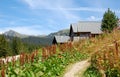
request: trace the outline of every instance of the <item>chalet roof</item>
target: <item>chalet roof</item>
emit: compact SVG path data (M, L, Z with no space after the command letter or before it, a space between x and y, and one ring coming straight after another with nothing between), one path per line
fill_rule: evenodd
M70 37L68 36L54 36L54 38L55 38L57 43L65 43L69 41Z
M72 28L73 28L73 32L91 32L93 34L101 34L102 33L101 28L101 22L95 21L78 21L80 22L71 24Z

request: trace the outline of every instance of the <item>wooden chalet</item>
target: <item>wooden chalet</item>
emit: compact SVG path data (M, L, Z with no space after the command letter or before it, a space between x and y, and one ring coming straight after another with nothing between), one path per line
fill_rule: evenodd
M53 42L51 43L55 44L59 44L57 43L61 44L65 43L69 41L79 41L81 39L88 39L88 38L97 36L101 34L102 34L101 27L101 22L97 21L79 21L79 22L71 24L70 27L70 31L69 36L54 36ZM118 25L117 29L120 30L120 20L118 21Z
M102 33L101 28L101 22L93 21L79 21L78 23L74 23L70 25L70 33L69 34L71 41L76 41L82 39L91 38L89 37L94 37L101 34Z

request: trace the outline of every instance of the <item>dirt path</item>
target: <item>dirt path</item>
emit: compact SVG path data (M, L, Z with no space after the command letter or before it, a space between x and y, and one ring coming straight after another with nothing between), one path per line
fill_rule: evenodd
M75 76L79 71L79 73L84 71L90 64L88 60L89 59L82 61L81 61L74 64L72 66L68 71L69 72L65 73L64 77L75 77Z

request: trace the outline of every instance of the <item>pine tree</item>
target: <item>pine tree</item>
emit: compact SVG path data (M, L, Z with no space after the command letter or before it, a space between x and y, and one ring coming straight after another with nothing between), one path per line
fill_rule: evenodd
M9 50L9 46L7 41L4 36L5 35L0 35L0 57L4 56L4 57L8 55Z
M22 39L16 38L18 37L15 37L12 42L12 51L14 55L16 55L22 52L23 52L24 48L24 46L21 40Z
M116 13L112 12L108 7L108 10L104 13L102 21L102 28L101 26L102 30L102 31L107 32L111 32L114 28L118 26L118 17L114 14Z

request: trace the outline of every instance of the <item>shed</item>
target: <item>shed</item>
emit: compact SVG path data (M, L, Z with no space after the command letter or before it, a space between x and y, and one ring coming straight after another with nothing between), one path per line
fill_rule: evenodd
M60 44L67 43L70 39L70 37L68 36L54 36L52 43L53 44Z

